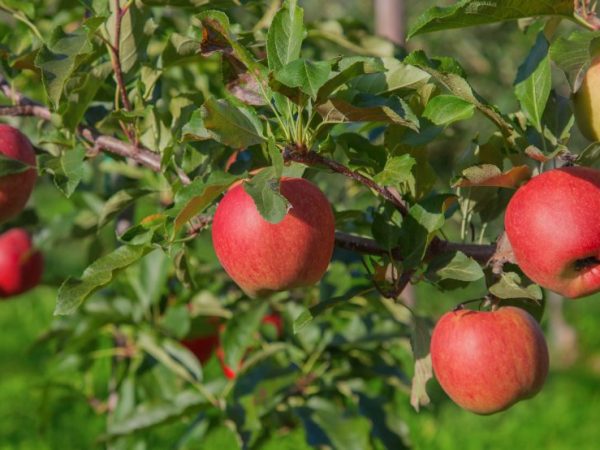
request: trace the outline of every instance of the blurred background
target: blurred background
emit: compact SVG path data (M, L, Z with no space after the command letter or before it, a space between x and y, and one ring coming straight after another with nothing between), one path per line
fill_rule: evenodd
M413 410L405 395L398 396L397 409L407 424L408 439L415 449L554 449L593 448L600 440L597 414L600 408L600 294L590 298L565 302L557 298L549 302L543 323L551 348L553 366L546 387L535 399L518 404L509 411L489 417L479 417L462 410L450 402L434 381L429 383L432 404L418 413ZM0 450L90 449L99 447L94 440L104 430L104 417L87 404L85 399L73 397L73 390L61 388L60 380L79 376L67 359L59 365L52 363L52 350L40 343L53 320L55 288L41 287L17 300L0 304ZM451 56L460 61L478 92L504 111L515 111L518 106L511 88L518 66L531 47L534 34L527 32L527 24L510 22L454 32L448 31L420 36L407 43L407 50L424 49L430 55ZM399 42L403 42L403 31L419 14L432 5L444 6L452 1L384 1L379 3L384 12L381 17L390 16L390 7L399 6L402 13L397 22L377 23L375 0L306 0L299 3L306 9L306 20L321 24L323 39L327 40L327 31L344 22L346 28L355 23L356 33L381 33ZM430 161L440 176L449 180L461 166L461 158L470 144L466 137L490 132L487 122L473 120L448 129L445 136L429 149ZM64 246L46 249L47 261L46 282L63 279L66 275L80 273L85 266L85 259L77 246L65 242ZM423 283L416 288L417 311L437 316L469 297L472 293L459 290L444 295ZM75 206L62 200L59 192L48 184L46 189L37 189L34 200L38 215L49 224L57 214L70 214ZM303 436L289 436L279 444L278 449L306 449ZM557 70L554 77L556 88L564 95L568 95L568 87L562 74ZM386 41L374 41L362 45L372 45L373 53L386 52ZM583 149L584 141L578 136L571 141L577 149ZM342 43L331 52L344 52Z

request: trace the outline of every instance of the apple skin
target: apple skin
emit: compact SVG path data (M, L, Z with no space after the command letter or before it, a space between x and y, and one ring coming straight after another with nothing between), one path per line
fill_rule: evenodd
M19 228L15 228L0 235L0 298L6 299L23 293L35 287L40 283L44 266L43 257L41 253L33 248L30 237L26 231Z
M262 218L250 196L245 191L242 183L233 186L225 195L217 207L214 217L212 229L212 236L215 252L223 268L242 290L252 297L302 286L312 285L319 281L328 267L334 247L335 223L331 206L322 192L314 184L304 179L283 177L280 183L280 192L291 203L291 208L282 221L276 224L270 223Z
M219 345L219 338L218 334L211 335L181 340L181 344L187 348L191 352L192 352L201 363L206 363L210 358L215 350Z
M453 401L466 410L479 414L486 415L505 410L521 400L533 397L541 390L547 375L549 362L547 345L540 327L532 316L520 308L508 306L490 312L466 310L459 310L447 313L439 320L434 329L431 341L431 356L434 373L443 389Z
M517 263L529 278L540 285L569 298L575 298L588 295L600 290L600 221L597 216L600 209L600 171L583 167L569 167L547 171L533 178L518 190L508 204L505 216L505 229Z
M17 215L24 209L34 187L37 177L36 169L32 168L24 172L0 177L0 223L7 221ZM15 128L5 124L0 124L0 152L3 156L21 161L32 166L36 165L35 153L31 144L27 137Z
M591 141L596 141L600 140L600 58L595 58L588 69L582 81L582 84L579 89L572 97L576 122L582 134Z

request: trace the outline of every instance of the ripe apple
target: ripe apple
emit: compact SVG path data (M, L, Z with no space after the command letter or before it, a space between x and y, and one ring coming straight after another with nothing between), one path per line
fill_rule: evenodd
M206 363L210 358L215 350L219 345L219 338L218 334L211 335L192 338L182 340L180 343L193 353L201 363Z
M548 372L548 349L542 332L535 319L522 309L516 307L508 306L489 312L462 309L447 313L439 320L434 329L431 341L431 355L434 373L443 389L455 403L465 409L478 414L492 414L506 409L521 400L533 397L541 390Z
M33 248L30 237L26 231L17 227L0 235L0 298L7 298L21 294L33 288L38 285L41 279L43 271L43 257L41 253Z
M572 97L576 122L581 132L584 136L592 141L596 141L600 140L600 58L595 58L592 62L583 79L579 89Z
M0 177L0 223L1 223L19 214L24 208L30 196L35 184L37 176L36 169L32 168L23 172ZM34 150L28 138L15 128L5 124L0 124L0 153L5 157L18 160L32 166L36 166L36 160Z
M276 224L268 223L259 213L252 198L245 191L242 183L233 186L225 195L217 207L214 217L212 235L215 252L221 264L232 279L251 297L302 286L311 285L320 280L327 268L333 251L335 227L334 218L330 204L322 192L315 185L304 179L283 177L280 183L280 192L291 203L291 208L282 221Z
M518 190L509 202L505 216L505 229L517 262L525 274L535 282L566 297L575 298L591 294L600 290L600 221L597 216L600 209L600 171L594 169L581 167L568 167L548 171L533 178Z

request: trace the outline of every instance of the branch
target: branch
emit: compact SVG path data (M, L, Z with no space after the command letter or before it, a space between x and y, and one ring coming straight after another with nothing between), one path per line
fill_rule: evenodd
M160 155L146 148L133 146L111 136L101 134L98 130L90 126L80 125L77 129L77 133L94 147L92 148L97 151L101 150L126 158L130 159L156 172L161 172ZM17 105L13 106L0 106L0 116L28 116L37 117L46 121L50 121L51 117L51 113L49 109L42 105L24 96L12 88L4 77L0 73L0 91ZM189 184L190 180L185 173L179 170L178 175L183 184Z
M574 0L574 10L576 19L581 23L588 28L592 30L600 30L600 20L597 15L591 4L590 0Z
M127 93L123 77L120 56L120 46L121 26L122 20L128 9L128 8L120 8L120 0L114 0L115 6L115 35L113 44L108 46L112 54L112 65L114 69L118 88L123 105L127 111L132 111L132 107L127 95Z
M324 157L313 151L298 151L287 146L283 153L284 160L293 161L310 165L323 165L334 171L357 181L375 191L384 198L392 203L400 212L404 216L408 215L409 211L403 199L385 187L378 184L369 178L333 160Z

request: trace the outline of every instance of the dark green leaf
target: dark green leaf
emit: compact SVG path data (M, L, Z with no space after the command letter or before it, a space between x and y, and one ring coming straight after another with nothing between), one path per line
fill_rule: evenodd
M412 37L419 34L448 29L461 28L469 26L487 24L501 21L540 16L554 15L572 17L574 10L574 3L570 0L492 0L488 1L474 0L462 0L449 7L433 7L420 16L410 30L408 36Z
M547 102L549 97L552 83L551 76L550 60L548 54L549 45L543 33L539 33L535 43L533 47L525 60L519 68L515 82L515 94L519 101L522 109L530 121L538 131L541 131L541 119Z
M106 201L100 215L98 222L98 228L102 227L115 217L121 211L132 204L138 199L155 191L145 188L133 188L119 191Z
M254 334L258 331L262 320L267 310L268 306L268 302L253 302L248 310L241 312L237 312L228 323L221 337L222 344L225 357L225 363L236 372L246 351L252 342Z
M300 52L305 33L305 29L303 23L303 10L296 6L296 0L287 0L283 7L280 9L274 17L268 32L267 39L267 56L270 70L277 70L300 57Z

